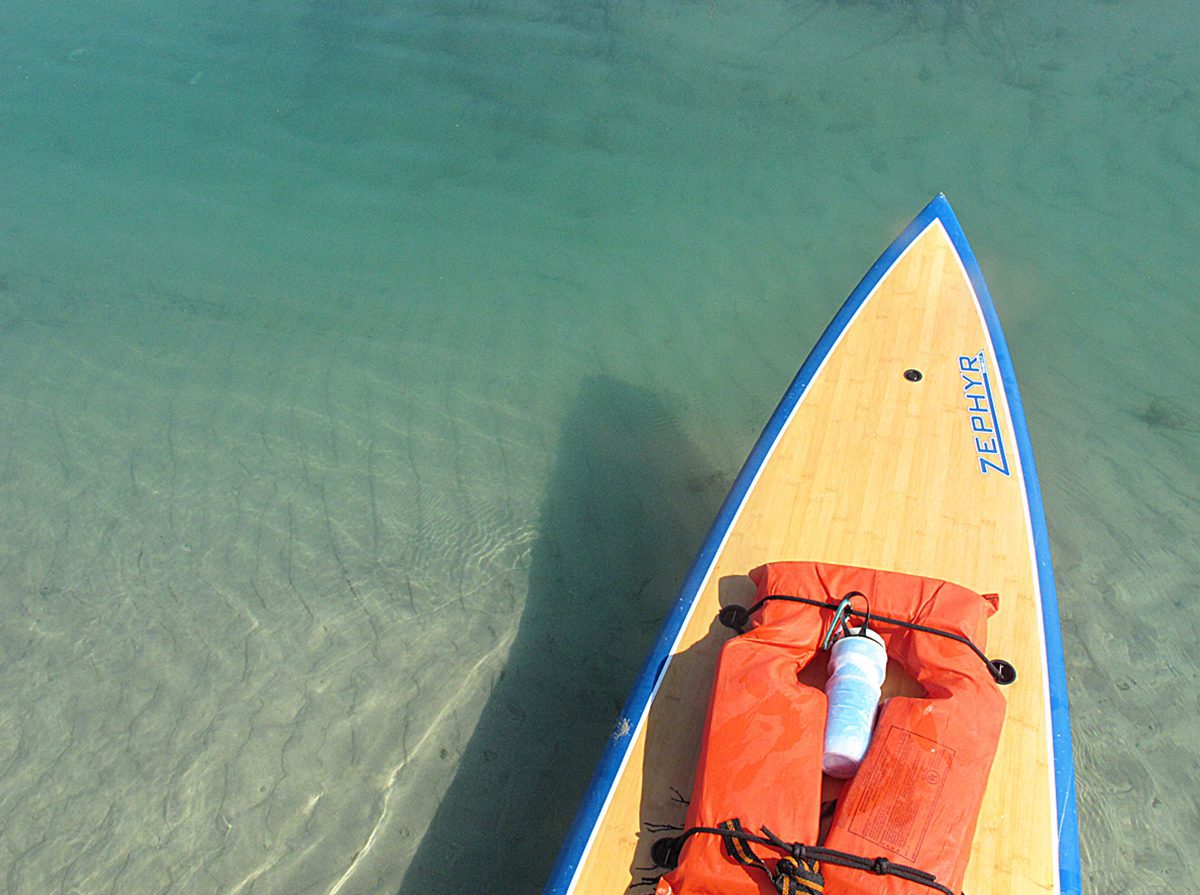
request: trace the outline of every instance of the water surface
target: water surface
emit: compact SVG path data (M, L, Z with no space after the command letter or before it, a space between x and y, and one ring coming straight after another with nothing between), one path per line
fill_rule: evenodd
M1050 520L1070 674L1086 889L1146 893L1200 883L1189 849L1200 819L1197 645L1200 277L1193 257L1200 224L1200 13L1193 4L912 2L624 4L213 1L181 11L146 2L8 3L0 8L0 865L6 892L418 893L461 879L463 863L491 867L492 892L537 891L643 653L731 479L790 377L843 298L881 250L936 191L950 195L988 278L1021 379Z

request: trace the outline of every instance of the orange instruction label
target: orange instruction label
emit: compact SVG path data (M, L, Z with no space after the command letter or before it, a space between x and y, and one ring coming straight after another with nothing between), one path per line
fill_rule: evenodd
M858 804L849 828L850 832L896 854L915 860L920 851L953 761L954 751L925 736L894 726L886 731L884 742L872 744L872 750L880 749L882 760L872 763L867 779L859 781Z

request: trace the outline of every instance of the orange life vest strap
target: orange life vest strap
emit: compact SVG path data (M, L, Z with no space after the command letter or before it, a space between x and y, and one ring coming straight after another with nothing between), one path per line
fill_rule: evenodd
M821 895L824 890L824 877L820 870L821 863L851 868L879 876L891 875L919 884L943 895L957 895L953 891L938 883L934 876L924 871L884 859L853 855L818 846L785 842L765 827L759 836L743 830L738 818L721 823L717 828L691 828L675 837L667 837L655 843L656 851L662 843L661 853L669 863L659 866L672 867L677 863L680 847L696 834L713 834L721 837L727 854L740 864L755 867L770 876L780 895ZM776 862L776 870L772 871L751 847L751 843L768 846L784 853Z

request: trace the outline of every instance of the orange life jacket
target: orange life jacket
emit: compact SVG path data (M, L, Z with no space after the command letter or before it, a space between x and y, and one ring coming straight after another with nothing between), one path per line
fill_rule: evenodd
M888 652L926 691L923 698L895 696L884 705L862 766L842 791L823 847L873 859L878 857L934 874L941 886L960 891L981 802L1003 723L1006 703L984 663L963 644L922 632L880 623L871 627L883 637ZM822 690L799 681L796 675L817 656L834 611L787 601L768 601L751 617L752 628L724 645L719 657L686 827L714 827L736 818L744 830L756 833L764 827L787 842L818 843L826 698ZM835 604L855 590L869 597L871 612L959 634L984 649L986 620L999 606L996 595L983 596L955 584L912 575L809 562L779 562L751 571L759 596L795 595ZM717 835L693 835L684 842L677 866L659 881L656 895L777 895L769 876L733 859L727 842ZM829 895L927 895L933 890L915 881L825 863L821 867ZM757 844L753 847L766 864L774 865L782 853Z

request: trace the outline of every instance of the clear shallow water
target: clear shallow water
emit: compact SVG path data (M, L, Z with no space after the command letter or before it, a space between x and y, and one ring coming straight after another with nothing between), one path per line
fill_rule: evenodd
M1200 113L1197 9L1178 4L827 3L718 5L210 3L181 15L148 3L33 4L17 0L0 6L0 855L5 892L418 893L485 865L499 892L538 889L621 699L732 476L800 360L867 265L935 191L950 195L988 277L1021 378L1051 522L1070 677L1087 891L1154 892L1199 881L1188 849L1200 822L1197 645L1200 278L1193 254L1200 223Z

